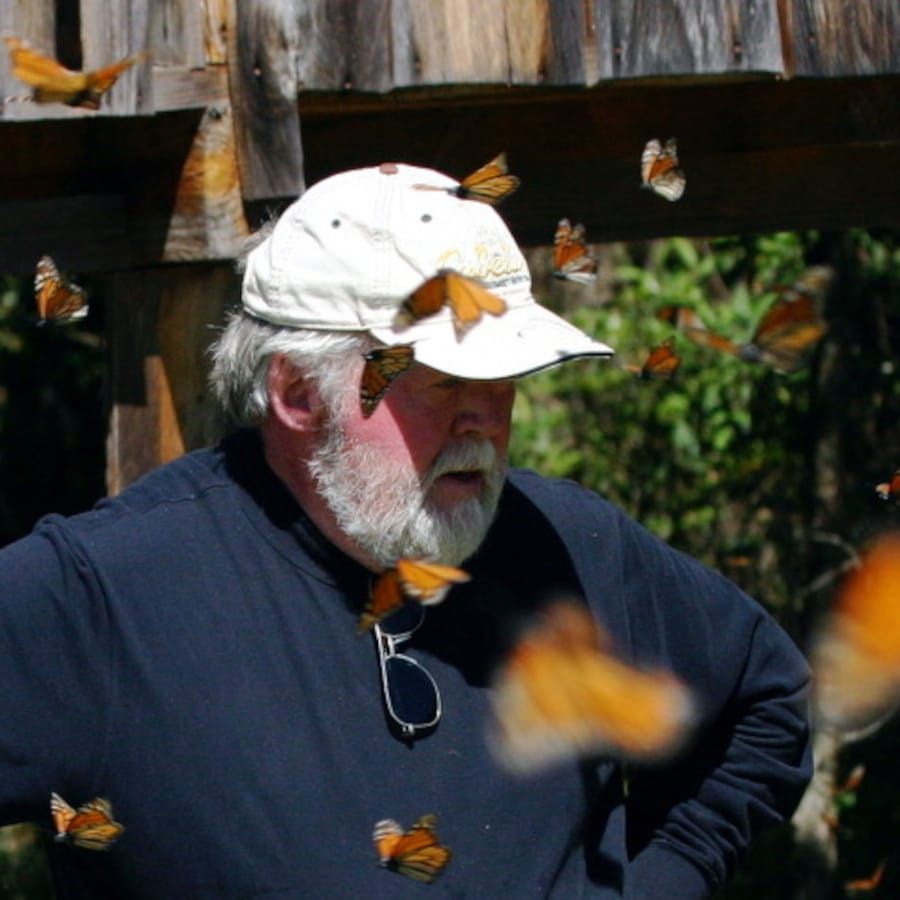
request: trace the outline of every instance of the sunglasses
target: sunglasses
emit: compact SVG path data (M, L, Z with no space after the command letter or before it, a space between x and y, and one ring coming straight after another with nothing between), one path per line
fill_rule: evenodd
M387 714L405 739L411 739L437 725L441 717L441 699L437 685L429 672L415 659L398 651L401 646L409 641L424 621L425 611L420 603L405 603L402 607L373 626L378 656L383 696Z

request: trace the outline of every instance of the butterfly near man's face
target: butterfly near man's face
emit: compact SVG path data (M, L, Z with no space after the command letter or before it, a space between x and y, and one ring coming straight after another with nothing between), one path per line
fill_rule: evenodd
M825 620L815 641L812 654L815 707L820 720L841 730L867 729L900 706L900 604L897 599L900 580L900 532L889 532L879 536L863 554L859 566L850 572L839 587L835 604Z
M446 192L463 199L475 200L492 205L496 205L514 192L520 186L520 180L517 176L509 174L506 155L502 152L489 162L464 178L458 186L449 188L417 183L414 189L423 190L437 190Z
M667 379L672 378L679 368L681 360L674 350L674 342L670 337L652 350L641 367L626 364L625 369L642 379Z
M669 138L663 147L658 139L652 139L647 142L641 155L641 172L642 186L673 202L678 200L683 195L686 185L686 177L679 166L676 138Z
M431 884L451 860L451 851L440 843L435 829L437 818L434 814L425 814L406 832L394 819L383 819L376 823L373 833L373 841L381 865L415 880Z
M517 642L494 682L492 696L495 723L489 737L499 761L512 771L529 772L572 757L586 757L613 750L633 758L660 758L674 751L680 744L693 717L693 703L687 689L672 675L663 671L642 671L618 659L584 603L562 600L549 605Z
M18 38L7 35L4 39L10 51L13 75L32 88L31 100L38 103L62 103L70 106L93 110L99 109L102 96L111 88L122 73L147 57L147 52L134 54L108 66L91 71L74 71L67 68L54 59L39 53Z
M394 321L398 327L406 327L422 319L437 313L446 306L450 308L457 336L462 337L466 331L480 320L484 312L498 317L507 310L506 302L488 290L479 282L451 269L443 269L425 282L403 303Z
M591 283L596 280L597 266L596 259L590 254L585 241L585 227L581 222L573 226L566 217L559 221L554 237L553 277L585 284Z
M370 598L364 609L359 622L359 631L365 631L397 609L408 600L414 600L425 606L440 604L453 585L470 581L470 576L465 571L452 566L411 559L402 558L397 560L394 567L386 570L376 580L372 588Z
M88 313L87 294L82 288L62 276L52 258L46 255L38 261L35 278L35 297L38 315L41 321L69 322L84 318Z
M96 798L75 809L56 793L52 793L50 805L52 817L57 833L53 839L58 842L70 843L78 847L95 850L108 850L124 831L124 826L114 820L110 802L103 798Z
M414 351L411 345L396 345L377 348L366 354L360 385L360 403L363 416L367 418L372 415L381 399L396 378L409 369L414 361Z

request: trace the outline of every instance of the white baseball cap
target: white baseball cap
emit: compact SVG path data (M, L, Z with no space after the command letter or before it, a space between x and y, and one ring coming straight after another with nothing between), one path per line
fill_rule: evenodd
M458 182L434 170L387 162L377 167L346 171L317 182L285 211L268 237L248 254L241 297L247 313L275 325L316 330L368 332L385 345L412 344L416 361L444 373L467 379L502 379L520 376L579 356L611 357L614 351L535 302L527 263L503 220L491 205L455 195ZM508 304L501 316L487 315L462 333L457 333L449 307L405 327L397 322L401 304L427 280L447 268L477 280Z

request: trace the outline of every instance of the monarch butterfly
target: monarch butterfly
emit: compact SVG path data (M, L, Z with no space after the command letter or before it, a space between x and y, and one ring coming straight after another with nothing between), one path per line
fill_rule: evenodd
M489 291L479 282L450 269L442 269L417 289L403 304L397 314L396 323L401 327L405 327L421 319L437 313L446 305L450 306L457 334L460 338L467 329L479 321L484 312L497 316L505 312L507 307L505 301Z
M96 798L75 809L68 804L61 796L54 792L51 796L50 804L52 817L57 831L54 840L58 842L67 842L83 848L95 850L107 850L123 833L124 827L114 820L110 803L105 798Z
M641 172L642 186L651 190L670 201L677 201L685 191L686 178L679 166L676 141L674 137L667 140L663 147L658 139L652 139L647 142L641 155Z
M360 400L363 416L367 418L374 412L378 404L394 380L411 366L414 360L414 351L410 345L397 345L374 349L365 355L365 361L360 384Z
M35 296L38 314L42 321L53 320L60 322L69 322L83 318L88 314L87 295L84 289L63 277L51 257L46 255L40 258L37 264L35 279Z
M399 607L408 599L414 599L427 606L440 604L453 585L471 580L469 574L454 566L402 558L397 560L395 566L382 573L373 586L370 599L363 611L359 625L359 631L369 630L374 624Z
M900 469L896 469L889 482L880 483L876 485L875 490L878 496L883 500L892 500L894 504L900 505Z
M813 648L816 708L821 719L840 729L862 728L874 724L900 701L900 605L897 598L897 586L900 581L900 533L884 533L865 552L858 567L845 578L839 589L835 605L820 631Z
M596 280L597 262L589 252L585 242L585 227L581 222L573 227L566 217L559 221L554 237L553 276L562 279L588 284Z
M53 58L42 55L31 48L23 41L10 35L4 38L10 50L13 75L33 88L31 99L39 103L59 102L71 106L94 110L99 109L102 95L109 90L124 71L144 59L149 54L142 52L125 58L113 64L96 70L84 72L69 70Z
M672 752L683 738L693 713L693 703L686 689L671 675L662 671L642 671L615 658L609 646L610 642L583 604L561 599L551 604L521 637L495 679L493 692L494 724L490 743L500 762L513 771L530 771L567 757L588 755L614 748L626 755L639 758L660 757Z
M420 184L413 186L420 190L440 190L461 198L475 200L493 205L497 204L513 193L520 186L520 180L517 176L509 174L505 152L501 152L491 161L464 178L458 186L449 188Z
M451 851L440 843L435 829L437 818L434 814L425 814L406 833L394 819L382 819L374 825L373 840L381 865L415 880L431 884L443 870L452 856Z
M626 364L625 368L643 379L659 378L664 379L672 378L677 370L681 362L680 358L674 351L672 338L664 341L650 352L644 364L640 368Z
M845 882L844 886L844 890L854 895L860 893L874 891L881 885L887 865L888 859L884 858L877 866L869 877Z

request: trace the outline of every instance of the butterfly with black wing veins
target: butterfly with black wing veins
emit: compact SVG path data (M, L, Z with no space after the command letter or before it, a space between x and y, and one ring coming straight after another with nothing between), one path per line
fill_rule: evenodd
M58 842L69 843L81 848L101 851L108 850L124 831L124 826L114 820L111 805L108 800L98 797L76 808L71 807L59 794L53 792L50 801L51 813L57 833L53 839Z
M441 187L423 184L413 185L418 190L434 190L447 192L462 199L471 199L492 205L496 205L517 190L521 182L517 176L509 174L505 151L502 152L489 162L464 178L457 187Z
M404 830L395 819L382 819L374 825L373 840L381 865L417 881L431 883L444 870L451 858L451 851L440 843L435 829L437 818L435 814L427 814L420 817L408 832Z
M686 177L679 165L676 140L674 137L667 140L664 146L656 139L652 139L647 142L641 155L641 174L642 186L670 201L678 201L683 194L686 186Z
M408 370L414 361L414 350L409 344L375 348L366 354L360 385L360 399L362 414L366 419L373 414L378 404L395 379Z
M597 261L590 253L585 242L585 226L581 223L572 226L568 218L564 218L559 221L554 235L553 276L560 279L572 281L583 284L589 284L596 280L597 268Z
M679 368L681 360L675 351L673 339L669 338L650 351L643 365L639 367L627 364L625 366L626 370L631 372L641 379L668 379L673 377Z
M58 103L91 110L99 109L102 97L115 83L121 74L147 57L146 51L131 55L112 64L92 71L76 71L68 69L56 60L32 49L24 40L11 36L5 36L4 40L9 48L14 76L32 88L30 99L37 103Z
M44 254L38 261L35 278L35 297L38 315L42 323L48 321L63 323L72 322L85 317L88 313L87 295L84 289L62 276L52 258Z

